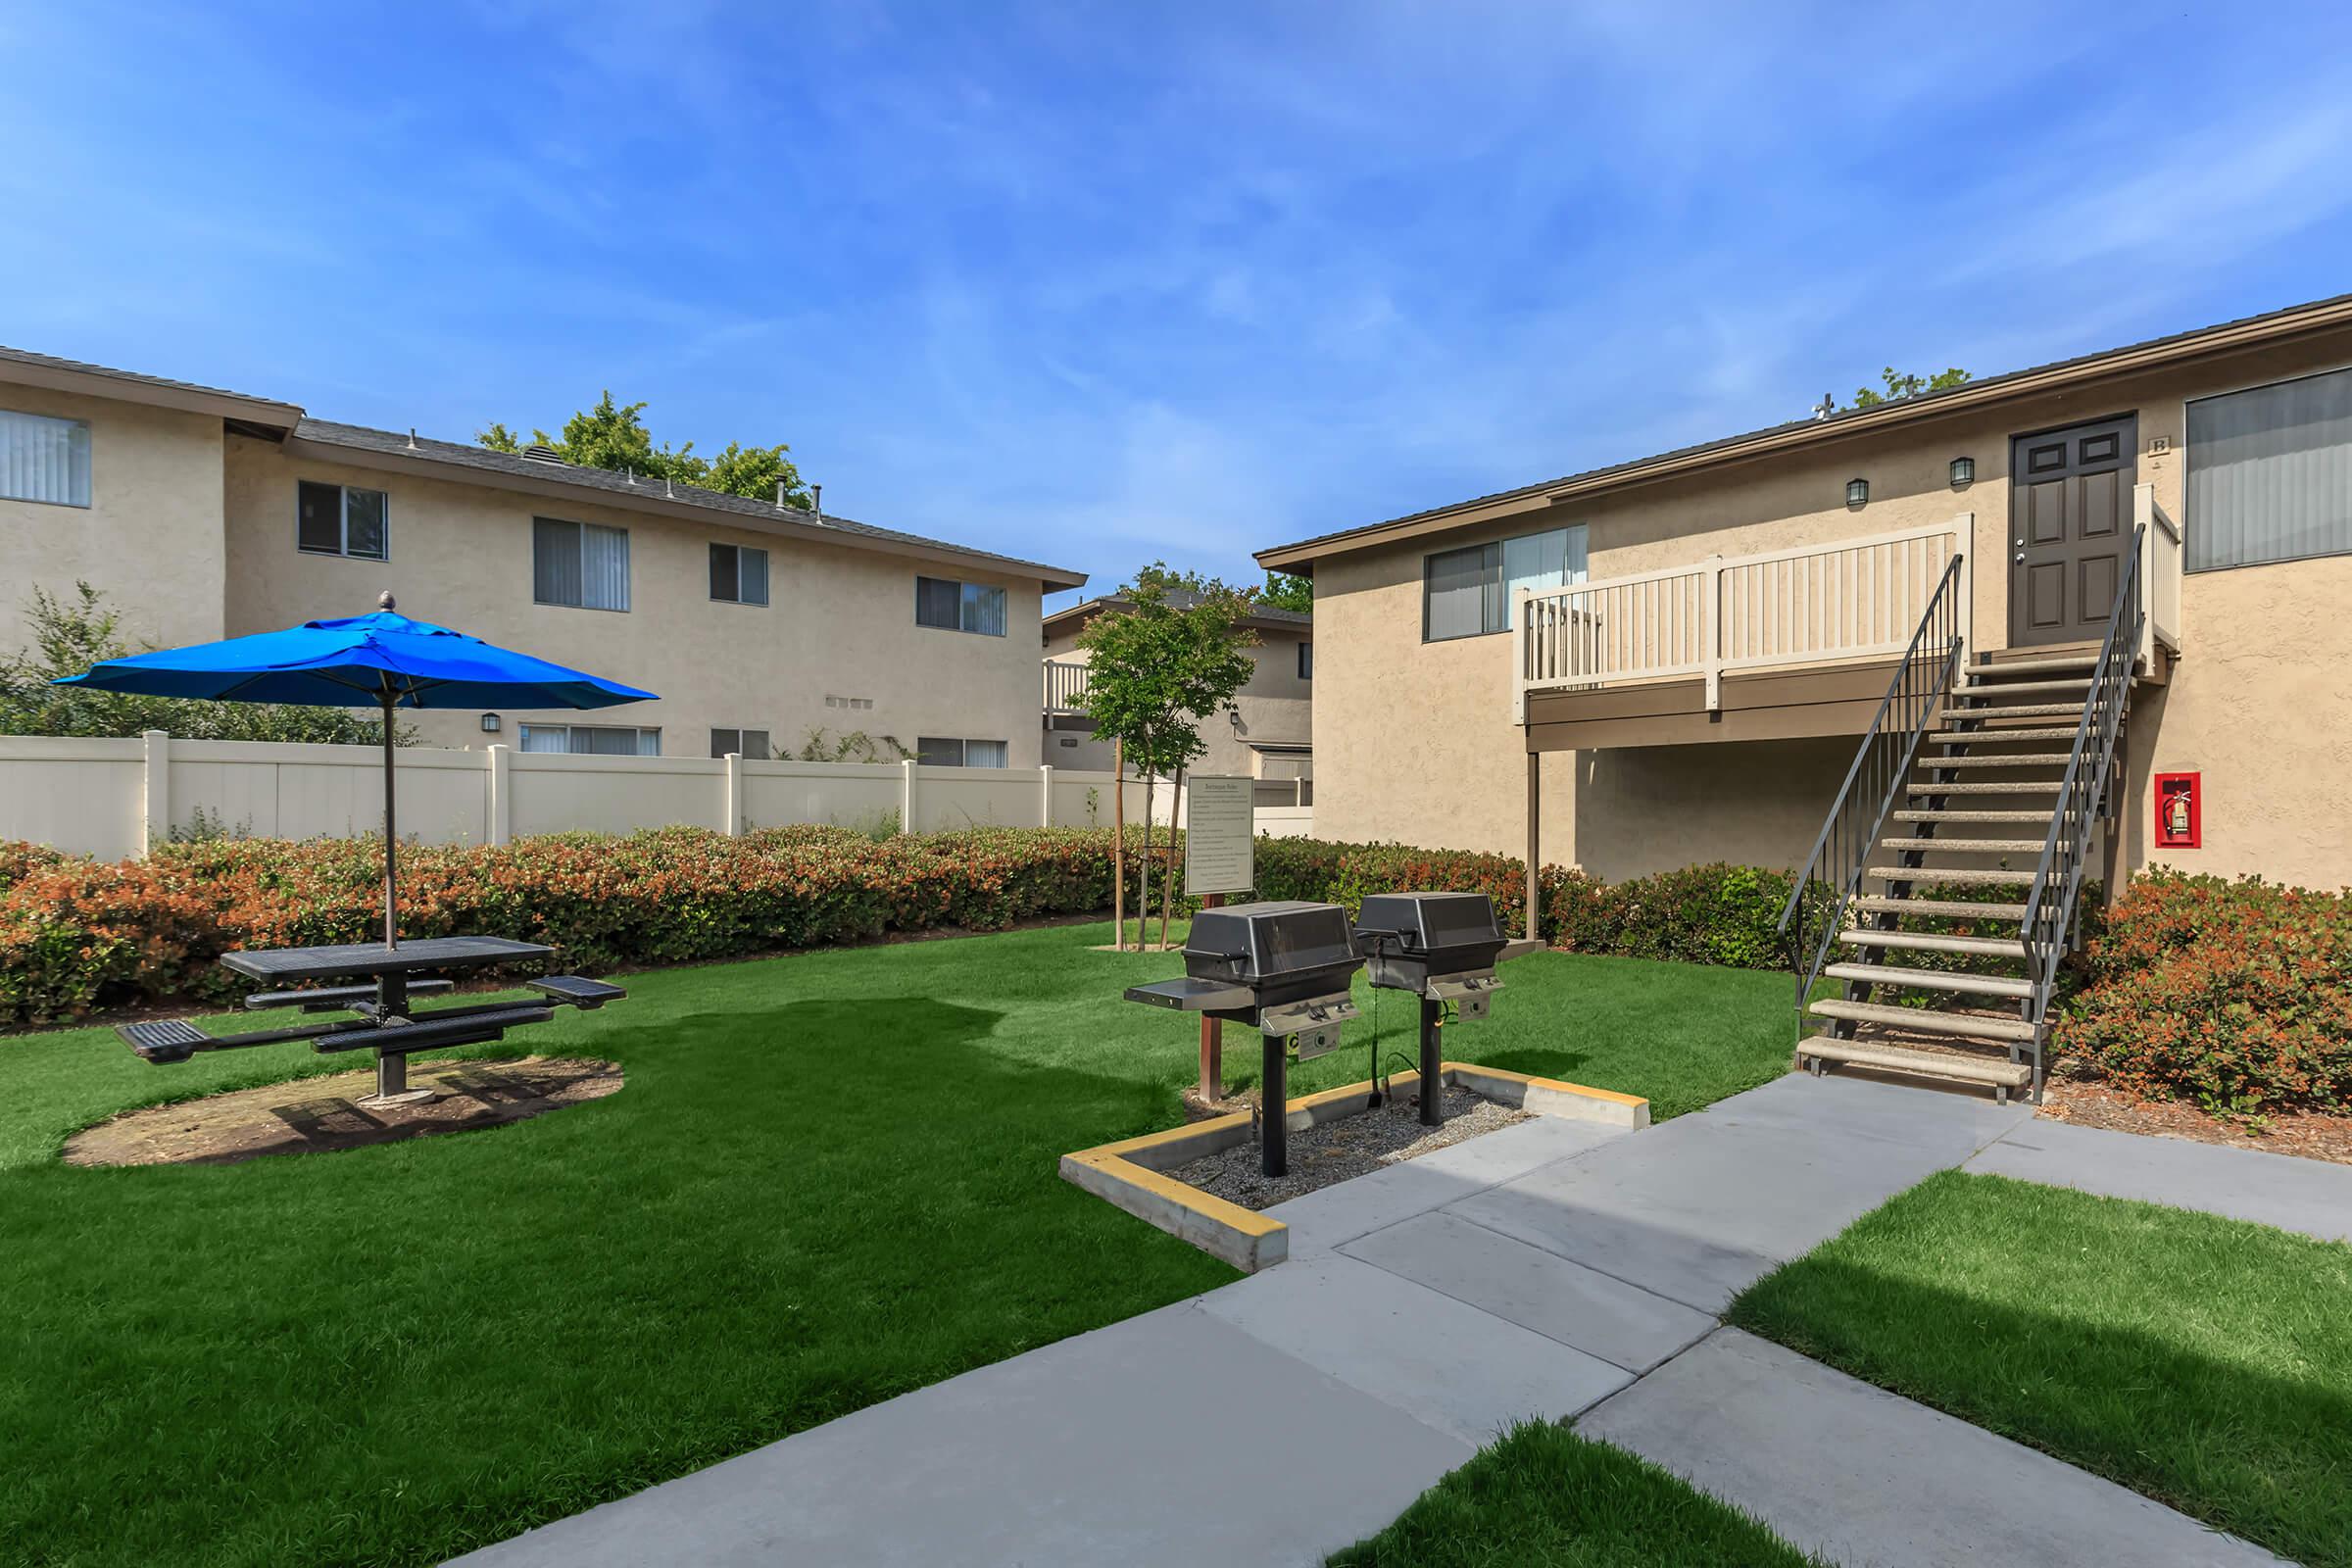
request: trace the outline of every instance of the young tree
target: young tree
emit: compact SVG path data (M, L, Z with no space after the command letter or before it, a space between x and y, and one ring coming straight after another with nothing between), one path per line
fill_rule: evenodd
M1242 650L1256 639L1236 623L1248 608L1248 596L1214 579L1173 573L1156 562L1117 595L1127 605L1094 618L1077 639L1090 658L1089 691L1083 703L1101 737L1112 740L1146 782L1144 884L1139 911L1139 947L1143 946L1149 911L1149 871L1152 842L1152 802L1155 778L1166 773L1181 792L1183 768L1206 750L1198 732L1199 720L1226 705L1253 671L1253 663ZM1166 937L1173 873L1163 893L1162 940ZM1171 590L1183 591L1184 609L1171 603ZM1123 921L1116 942L1124 946Z
M382 727L372 706L365 710L187 700L110 693L51 685L52 680L80 673L99 662L154 648L152 643L135 646L121 633L119 613L102 606L103 592L77 581L74 599L64 601L35 586L26 603L32 645L0 661L0 734L126 738L157 729L180 739L273 741L378 745ZM404 723L395 727L395 744L411 744L415 731Z
M656 443L642 416L646 402L619 406L608 388L594 407L573 414L558 438L535 428L532 443L552 447L565 462L614 471L630 471L755 499L773 501L781 483L787 505L811 510L812 500L788 457L788 445L747 447L732 442L712 460L695 455L692 441L675 450ZM495 422L475 435L480 446L512 454L519 452L525 443L502 422Z

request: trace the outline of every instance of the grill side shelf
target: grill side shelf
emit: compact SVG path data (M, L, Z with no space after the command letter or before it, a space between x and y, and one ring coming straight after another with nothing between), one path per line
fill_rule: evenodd
M1255 1004L1255 995L1250 989L1189 977L1130 987L1124 992L1124 1000L1180 1011L1220 1011L1248 1008Z

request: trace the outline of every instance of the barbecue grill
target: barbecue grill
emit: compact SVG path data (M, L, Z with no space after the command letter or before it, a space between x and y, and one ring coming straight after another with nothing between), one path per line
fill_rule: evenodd
M1260 1031L1263 1041L1259 1132L1262 1171L1271 1177L1286 1173L1287 1064L1294 1051L1301 1061L1337 1048L1343 1023L1359 1015L1348 995L1353 975L1364 965L1344 909L1334 905L1285 901L1201 909L1195 915L1184 951L1187 972L1184 978L1128 988L1124 1000L1250 1026Z
M1501 988L1495 964L1543 949L1542 941L1509 941L1503 932L1491 897L1473 893L1423 892L1367 896L1355 922L1356 945L1366 954L1372 986L1413 993L1420 997L1420 1121L1433 1127L1442 1123L1442 1052L1439 1036L1449 1004L1462 1022L1487 1017L1494 993Z

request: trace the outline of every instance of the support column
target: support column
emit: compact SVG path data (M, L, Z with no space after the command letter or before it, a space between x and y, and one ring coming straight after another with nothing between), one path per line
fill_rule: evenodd
M171 741L167 731L149 730L142 733L144 748L144 816L140 855L146 856L170 840L172 821L170 783L170 762Z
M512 841L513 814L512 753L510 748L502 744L491 744L486 751L488 771L487 841L491 846L504 846Z
M1530 751L1527 755L1526 805L1525 911L1526 922L1523 937L1540 940L1541 794L1541 752Z

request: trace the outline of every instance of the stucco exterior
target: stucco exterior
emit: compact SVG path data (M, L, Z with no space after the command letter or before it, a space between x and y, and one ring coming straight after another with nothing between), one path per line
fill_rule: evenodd
M0 374L0 410L88 421L91 429L91 505L87 508L0 499L0 647L13 653L26 641L25 604L35 586L55 596L71 597L78 579L106 592L105 602L138 637L166 646L222 637L225 562L221 481L223 427L221 417L9 382Z
M1470 505L1378 537L1265 551L1260 560L1288 570L1309 565L1316 589L1318 834L1519 853L1525 844L1526 750L1512 711L1512 639L1506 633L1431 643L1422 641L1422 563L1431 552L1569 524L1586 524L1592 579L1731 556L1828 543L1972 516L1974 656L2008 648L2010 437L2125 413L2136 414L2136 478L2185 530L2185 404L2194 398L2352 365L2352 325L2335 324L2282 341L2228 349L1653 479L1550 499L1543 493ZM2334 557L2185 575L2181 589L2182 654L2168 685L2140 685L2128 736L2132 795L2125 847L2130 864L2165 863L2331 887L2352 883L2352 813L2341 805L2352 753L2352 703L2343 676L2352 648L2352 558ZM1543 759L1542 854L1612 877L1715 858L1784 866L1802 860L1852 756L1853 739L1636 748L1549 754ZM2181 768L2205 773L2203 848L2150 853L2149 774ZM1950 461L1973 458L1976 482L1952 488ZM1843 505L1847 480L1870 481L1867 506Z

